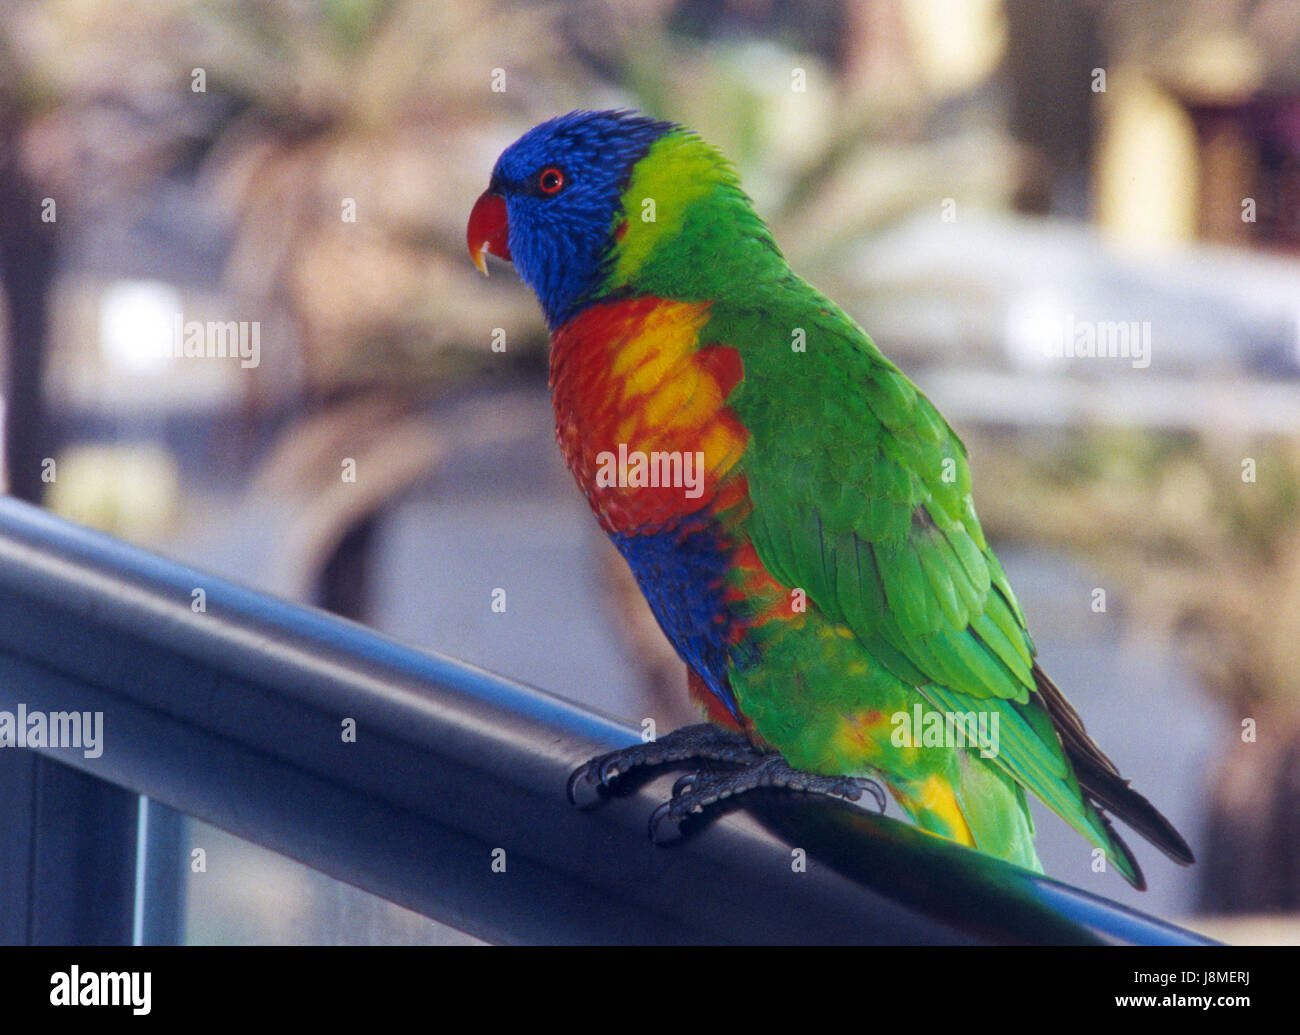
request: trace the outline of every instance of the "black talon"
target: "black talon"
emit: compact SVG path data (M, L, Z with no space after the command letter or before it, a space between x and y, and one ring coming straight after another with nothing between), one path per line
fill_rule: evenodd
M703 723L675 730L662 738L595 757L572 773L566 786L569 800L580 807L589 808L603 799L616 783L620 783L635 770L663 765L699 761L744 766L763 756L752 745L744 734L726 730L709 723Z
M605 787L600 781L592 776L592 764L577 768L570 776L565 790L570 803L584 810L592 808L602 800L605 795Z
M615 757L608 757L599 767L597 775L597 779L600 784L606 786L618 777L624 771L620 768L619 761L616 755Z
M871 794L879 812L885 812L886 800L883 788L873 780L858 777L828 776L795 769L779 754L759 752L745 736L707 723L678 729L658 740L595 757L570 775L567 790L570 801L582 808L590 808L612 792L614 783L622 784L635 770L692 761L719 766L686 773L675 781L670 799L654 809L649 819L649 836L658 845L682 838L691 820L721 802L757 789L768 788L859 801L864 790ZM672 824L668 830L661 829L667 821Z
M676 815L673 810L673 802L670 800L659 806L651 815L649 825L649 836L652 843L661 846L668 845L685 839L700 819L699 810L685 815Z
M671 791L671 796L676 797L687 792L695 785L701 774L692 772L685 774L676 780Z
M656 807L649 817L648 830L649 837L652 842L660 845L669 843L682 837L682 822L675 817L669 817L673 800L669 800ZM660 827L666 818L671 819L672 827L671 833L665 836L661 836Z
M732 798L757 789L766 788L840 798L852 801L860 800L864 790L871 794L879 810L884 812L886 800L882 788L872 780L852 777L825 776L794 769L778 754L765 755L746 768L688 774L677 781L671 799L657 808L650 818L650 837L657 843L665 843L683 836L683 827L691 818ZM673 825L670 835L665 836L662 829L666 821Z

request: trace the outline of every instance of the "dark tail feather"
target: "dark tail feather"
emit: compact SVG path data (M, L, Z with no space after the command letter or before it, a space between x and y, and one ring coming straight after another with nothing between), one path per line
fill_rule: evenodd
M1033 671L1037 687L1074 769L1081 789L1094 804L1118 818L1177 863L1187 866L1195 861L1191 849L1173 826L1145 797L1133 790L1114 765L1088 735L1079 716L1050 678L1035 664ZM1117 834L1113 839L1132 862L1132 854ZM1103 815L1106 827L1113 835L1113 828Z

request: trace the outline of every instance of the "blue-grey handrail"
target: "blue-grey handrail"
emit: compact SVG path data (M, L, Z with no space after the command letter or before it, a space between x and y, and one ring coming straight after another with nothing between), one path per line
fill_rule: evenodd
M232 584L6 498L0 500L0 710L103 712L103 754L65 748L40 749L53 758L150 797L387 899L491 941L550 943L1202 943L1201 937L847 805L762 793L680 845L659 848L646 839L646 818L664 794L665 778L585 813L565 800L566 776L591 754L635 742L636 731L585 708L442 656L406 647L352 623ZM343 737L346 720L355 721L355 742Z

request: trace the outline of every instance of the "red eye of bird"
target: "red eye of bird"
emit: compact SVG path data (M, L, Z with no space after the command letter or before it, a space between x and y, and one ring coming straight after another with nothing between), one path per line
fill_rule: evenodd
M550 195L558 193L563 187L565 182L563 172L557 167L548 167L539 172L537 180L538 188L544 193Z

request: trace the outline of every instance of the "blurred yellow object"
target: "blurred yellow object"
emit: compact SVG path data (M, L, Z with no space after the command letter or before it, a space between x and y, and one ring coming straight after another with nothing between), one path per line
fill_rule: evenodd
M1006 49L1008 30L1000 0L905 0L901 9L904 25L913 49L912 57L927 87L937 95L950 96L973 88L989 76L1001 60Z
M1232 26L1220 26L1192 40L1172 59L1171 75L1188 95L1222 103L1246 101L1264 87L1269 70L1267 62L1258 42Z
M46 506L58 515L135 542L148 543L160 540L168 531L177 508L180 478L176 463L166 449L153 445L126 444L122 445L78 445L65 450L54 462L53 479L47 487Z
M1190 116L1173 97L1131 67L1119 67L1109 76L1105 96L1105 118L1097 166L1097 220L1104 234L1117 244L1136 251L1156 250L1196 240L1198 221L1197 190L1198 168L1196 132Z

